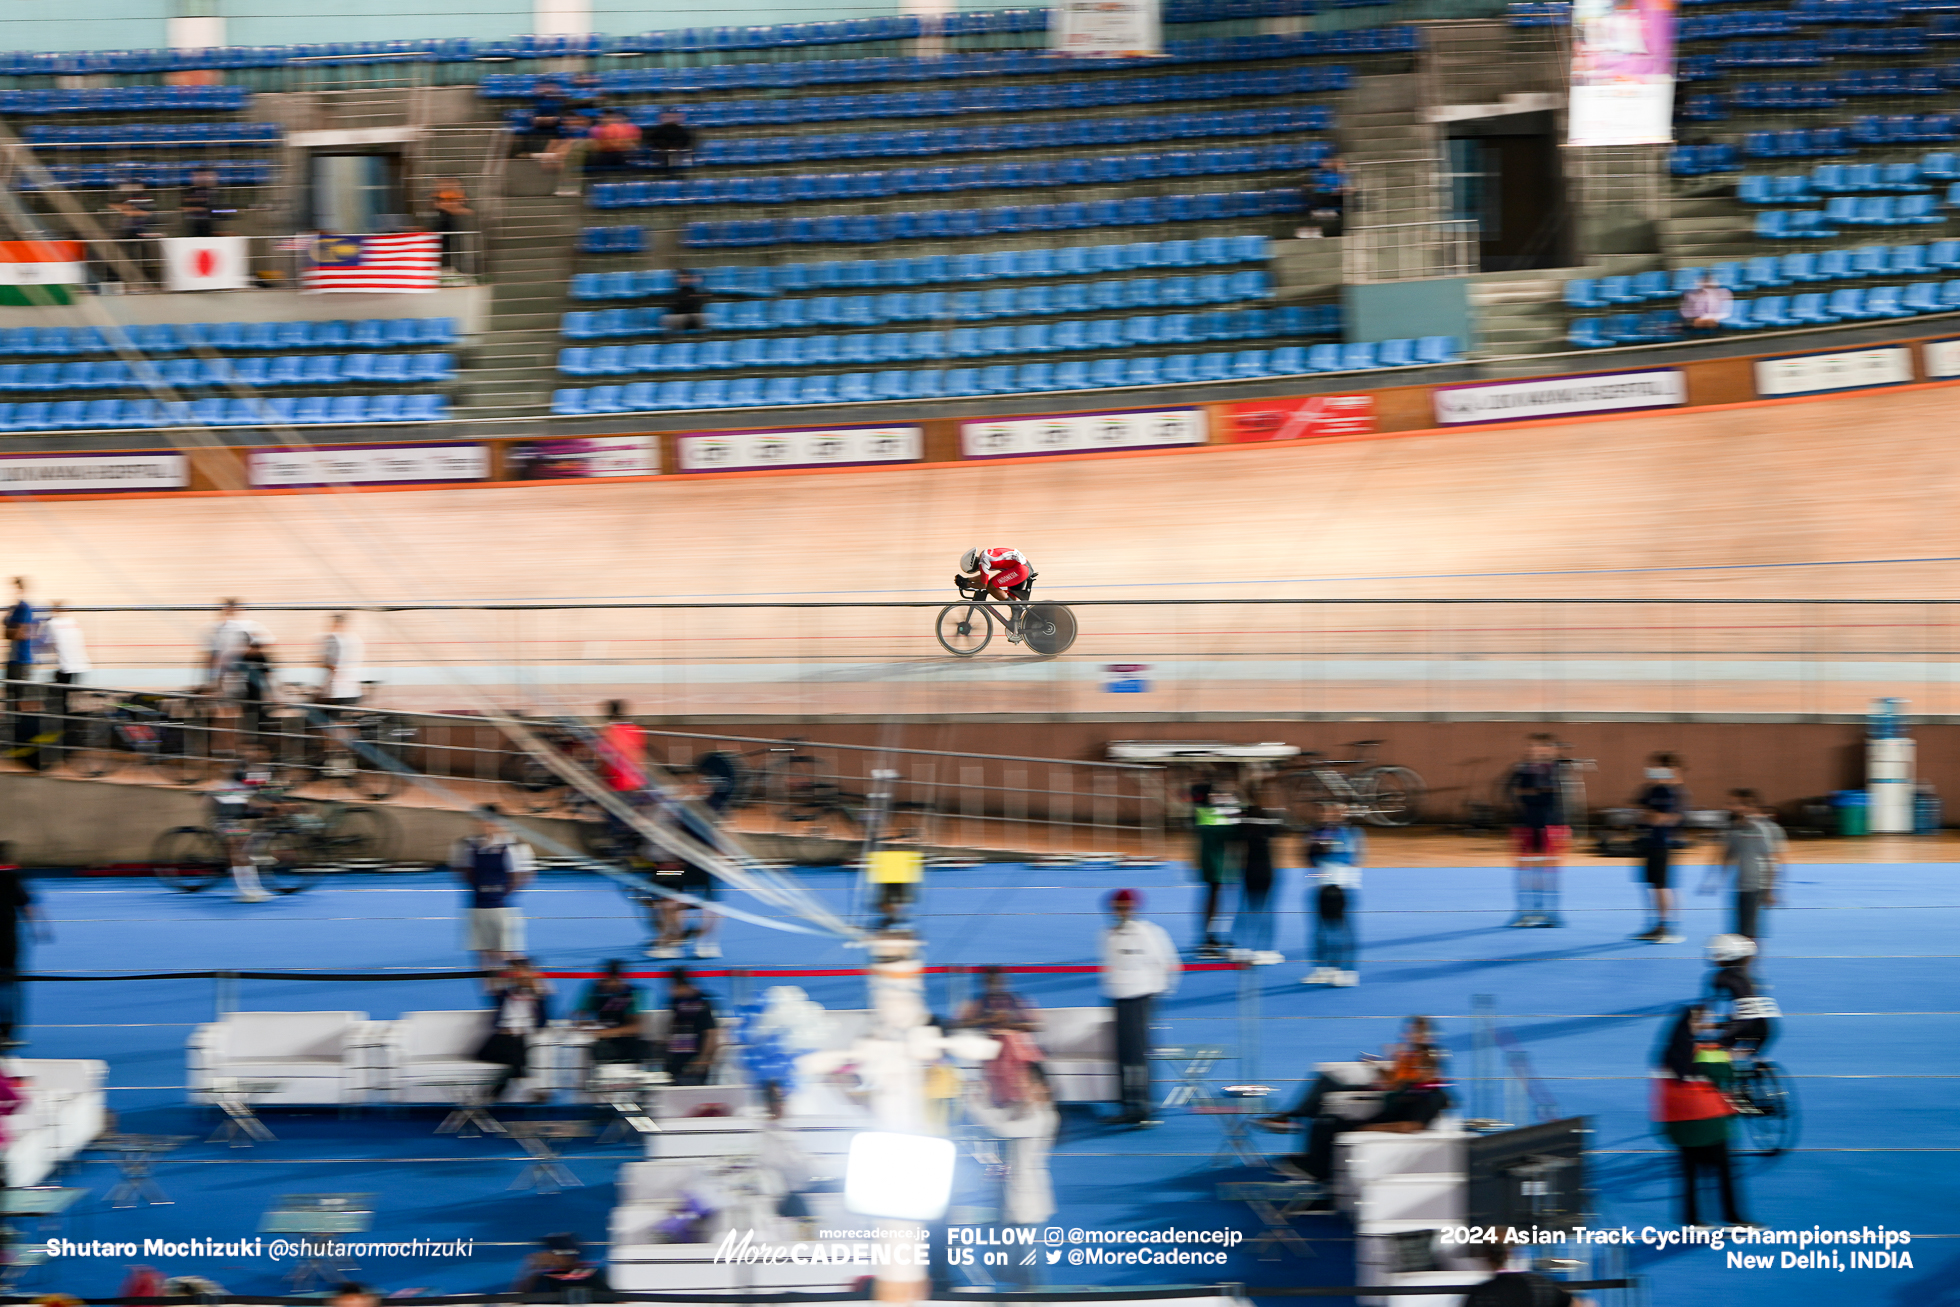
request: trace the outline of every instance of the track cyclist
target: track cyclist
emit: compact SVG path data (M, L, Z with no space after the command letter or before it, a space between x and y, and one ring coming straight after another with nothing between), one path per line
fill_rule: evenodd
M1021 643L1019 618L1029 596L1035 574L1025 556L1015 549L1001 547L977 548L966 550L960 562L960 575L955 577L955 584L967 590L988 595L1008 605L1011 616L1004 622L1009 643Z

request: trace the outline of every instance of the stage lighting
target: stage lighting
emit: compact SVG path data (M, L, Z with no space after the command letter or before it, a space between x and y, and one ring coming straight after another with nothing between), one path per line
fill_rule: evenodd
M955 1147L947 1138L871 1131L856 1134L850 1145L845 1183L845 1207L858 1215L920 1221L935 1220L944 1215L950 1198L955 1160Z

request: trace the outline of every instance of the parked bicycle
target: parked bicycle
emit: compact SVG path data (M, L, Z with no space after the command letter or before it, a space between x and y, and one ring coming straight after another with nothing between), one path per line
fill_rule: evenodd
M984 590L955 582L965 600L948 605L939 612L935 628L938 641L949 652L961 658L976 656L990 643L997 625L1005 633L1011 620L1029 650L1043 656L1057 656L1072 646L1079 630L1072 610L1060 604L1019 600L1007 605L986 599Z
M154 771L174 784L193 784L204 776L205 760L191 755L183 719L172 714L184 702L157 695L74 692L69 698L73 715L66 723L67 746L62 763L70 773L92 779L105 777L132 766Z
M864 795L845 790L834 777L824 772L821 758L804 750L804 739L792 738L745 752L718 750L698 756L695 771L724 797L723 810L764 806L769 811L765 827L789 860L800 865L833 865L838 843L863 840L868 800ZM918 801L892 801L881 819L882 839L930 845L936 832L937 813L932 804Z
M1303 751L1299 756L1303 765L1282 774L1280 781L1288 808L1311 815L1314 805L1325 801L1345 804L1352 819L1383 827L1401 827L1416 823L1427 788L1418 773L1407 767L1377 763L1372 755L1384 742L1378 739L1351 742L1346 746L1359 756L1332 760L1317 752Z
M376 802L392 798L405 788L410 769L406 756L418 740L418 731L398 715L368 709L333 707L305 701L306 686L289 686L290 701L270 717L260 734L282 783L299 784L316 779L336 781L362 797ZM371 694L376 682L363 682Z
M286 895L306 889L321 874L353 867L382 865L392 855L399 837L393 817L382 809L331 802L300 801L277 798L278 811L254 818L244 846L266 890ZM191 894L226 880L232 863L227 841L216 829L183 825L164 832L152 847L151 874L168 887Z

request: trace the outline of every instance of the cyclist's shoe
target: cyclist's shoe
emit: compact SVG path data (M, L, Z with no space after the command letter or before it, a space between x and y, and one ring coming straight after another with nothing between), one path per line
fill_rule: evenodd
M1352 987L1358 984L1358 972L1351 970L1342 970L1335 973L1335 977L1331 983L1337 987Z
M657 944L645 950L645 954L648 958L660 960L674 960L681 959L684 955L684 951L679 945Z
M1634 941L1643 942L1660 942L1664 934L1663 928L1657 926L1629 937Z
M1657 935L1652 942L1659 944L1677 944L1682 943L1684 937L1670 930Z
M694 957L698 959L716 959L722 957L722 951L719 945L711 941L697 941L693 946Z
M241 891L234 896L234 901L244 903L256 903L270 901L276 896L261 889L259 890Z
M1541 916L1531 923L1535 927L1548 928L1563 928L1565 924L1561 918L1554 916Z
M1516 917L1507 923L1507 927L1518 928L1526 928L1535 926L1539 923L1537 918L1527 913Z
M1022 643L1023 639L1022 635L1017 631L1009 629L1006 634L1006 638L1010 644L1017 644Z
M1337 983L1337 978L1341 973L1338 969L1326 967L1319 967L1308 975L1301 978L1301 983L1312 985L1333 985Z

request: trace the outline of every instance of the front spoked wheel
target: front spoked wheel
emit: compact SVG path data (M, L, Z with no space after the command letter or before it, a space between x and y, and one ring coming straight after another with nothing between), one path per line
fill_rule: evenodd
M947 605L938 615L936 630L939 643L957 657L970 657L981 651L989 642L993 633L993 619L986 605L982 603L967 602Z
M1785 1078L1775 1064L1760 1060L1755 1065L1752 1075L1743 1087L1736 1119L1753 1153L1764 1156L1777 1156L1795 1145L1798 1129L1797 1104Z
M1020 621L1023 638L1030 649L1043 655L1052 656L1064 652L1074 643L1077 633L1077 625L1072 609L1056 604L1031 604L1023 609Z
M172 829L159 838L152 851L151 860L152 872L160 883L181 892L192 893L204 890L217 883L227 873L228 859L224 843L216 833L208 829L187 826Z
M1365 771L1355 778L1356 789L1369 796L1368 811L1364 819L1376 825L1391 827L1409 826L1418 820L1425 787L1419 775L1409 768L1397 766L1382 766Z

